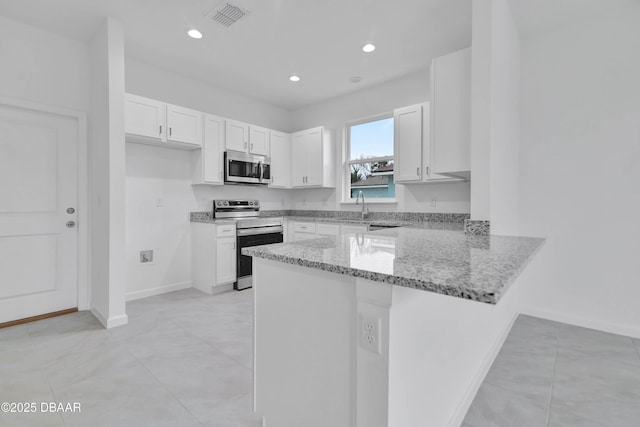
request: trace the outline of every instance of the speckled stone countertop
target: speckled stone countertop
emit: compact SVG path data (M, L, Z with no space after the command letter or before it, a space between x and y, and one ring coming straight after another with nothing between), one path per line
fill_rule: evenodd
M363 225L376 225L400 227L411 227L429 229L460 231L464 230L464 217L462 217L462 221L458 218L451 219L443 215L441 216L426 217L412 216L400 214L395 219L392 215L384 216L377 216L371 215L373 218L362 219L353 217L357 215L318 216L304 215L296 215L294 211L267 211L266 217L280 216L290 221L322 223L333 223ZM228 219L215 219L211 212L191 212L191 222L209 223L216 224L231 221ZM313 212L323 212L321 211L310 211Z
M459 231L423 229L412 226L357 234L347 234L336 237L329 237L241 249L245 255L388 283L492 304L496 304L523 269L543 244L545 240L540 238L465 234Z

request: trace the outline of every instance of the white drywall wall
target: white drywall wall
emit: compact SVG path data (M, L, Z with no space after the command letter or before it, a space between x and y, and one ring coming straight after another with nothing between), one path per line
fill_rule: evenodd
M535 269L535 276L528 285L526 298L530 313L558 320L640 337L640 297L638 256L640 252L640 190L640 54L640 4L541 34L523 41L521 61L522 103L519 181L521 234L546 237L547 241Z

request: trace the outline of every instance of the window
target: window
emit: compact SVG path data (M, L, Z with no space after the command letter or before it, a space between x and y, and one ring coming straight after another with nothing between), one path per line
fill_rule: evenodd
M346 150L347 156L346 169L346 193L349 199L355 199L360 192L368 199L395 199L394 168L394 120L392 116L387 115L364 121L354 122L346 126L347 145Z

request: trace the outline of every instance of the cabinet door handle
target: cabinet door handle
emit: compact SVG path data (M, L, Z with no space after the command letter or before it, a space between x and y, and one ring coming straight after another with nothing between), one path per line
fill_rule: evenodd
M160 125L159 128L159 135L162 135L162 125Z
M247 141L245 141L244 143L244 147L246 150L248 143L247 145Z
M417 176L420 176L420 167L417 167Z
M254 145L255 144L251 143L251 151L255 150L254 149Z
M234 242L231 244L233 245L232 248L234 251L236 248L236 243Z
M426 169L426 174L428 177L429 173L429 166L427 166Z
M172 129L170 126L169 130L170 132L169 131L169 136L172 136Z

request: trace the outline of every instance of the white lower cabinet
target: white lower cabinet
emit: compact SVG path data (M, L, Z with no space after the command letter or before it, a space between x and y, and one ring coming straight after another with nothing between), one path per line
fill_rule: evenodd
M316 226L316 233L317 237L336 236L340 235L340 225L336 224L318 223Z
M221 285L227 283L233 283L236 279L236 239L235 236L231 238L216 238L216 285Z
M316 237L316 223L300 222L293 222L293 240L296 241L308 239L312 239Z
M356 225L350 224L348 225L344 224L340 225L341 229L340 231L342 235L343 234L358 233L363 233L367 232L368 228L366 225Z
M191 226L192 254L192 286L210 295L232 289L236 278L236 260L237 256L236 243L236 228L235 223L224 224L198 223L193 222Z

